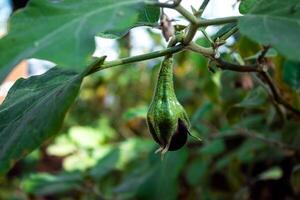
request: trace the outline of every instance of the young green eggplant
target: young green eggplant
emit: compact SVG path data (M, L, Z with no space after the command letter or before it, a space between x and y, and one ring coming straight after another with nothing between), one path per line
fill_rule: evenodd
M175 94L173 82L173 59L171 56L167 56L162 62L159 73L156 87L154 95L147 114L147 121L150 132L153 138L161 147L155 152L160 152L163 154L169 151L174 151L179 149L184 146L187 140L189 133L190 123L186 112L183 107L178 101Z

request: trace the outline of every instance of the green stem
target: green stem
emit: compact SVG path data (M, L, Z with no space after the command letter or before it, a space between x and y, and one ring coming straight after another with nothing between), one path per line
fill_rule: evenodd
M197 17L201 17L203 13L205 10L205 9L210 1L211 0L204 0L202 4L199 9L199 13L198 13Z
M187 48L202 54L205 56L213 56L215 52L210 48L205 48L195 44L194 43L190 44L197 31L199 27L213 25L217 25L235 22L238 20L239 16L232 17L220 18L207 20L199 19L177 3L179 3L182 1L177 1L174 4L176 10L186 18L191 23L188 31L184 39L183 44L171 47L166 48L166 49L149 53L136 56L118 59L113 61L105 62L92 70L91 70L89 74L93 73L100 70L116 66L142 61L155 58L172 54L179 52ZM204 8L209 1L205 1Z
M215 52L214 52L213 48L206 48L196 44L197 43L192 42L186 47L190 50L205 56L214 56Z
M177 11L184 17L193 24L198 24L199 22L197 18L191 13L183 7L180 5L179 5L174 9Z
M214 43L214 42L210 36L208 34L205 29L206 28L200 28L200 30L204 36L209 42L212 46Z
M198 25L194 24L190 24L188 28L188 30L185 37L184 38L183 43L184 45L188 45L193 39L195 35L196 34L199 27Z
M173 54L181 51L184 50L185 46L183 45L178 45L176 46L167 48L163 50L156 51L149 53L136 56L129 57L125 58L118 59L113 61L103 62L105 63L101 65L94 69L91 73L102 70L103 69L110 68L116 66L132 63L140 61L142 61L159 57L164 56L169 54Z
M201 27L209 26L214 25L222 25L224 24L237 22L237 20L241 17L239 16L230 16L232 17L217 18L213 19L209 19L203 20L205 19L200 20L199 25Z

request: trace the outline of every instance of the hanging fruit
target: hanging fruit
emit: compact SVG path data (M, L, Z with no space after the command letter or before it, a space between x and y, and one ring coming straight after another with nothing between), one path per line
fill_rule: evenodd
M161 147L155 152L160 152L163 154L169 151L174 151L179 149L184 146L187 140L189 133L190 123L186 112L182 105L179 102L175 94L173 82L173 60L172 56L167 56L162 62L159 73L155 91L154 95L147 114L147 121L150 132L153 138Z

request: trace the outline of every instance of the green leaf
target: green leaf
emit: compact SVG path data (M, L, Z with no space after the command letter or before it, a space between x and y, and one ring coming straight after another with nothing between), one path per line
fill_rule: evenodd
M259 0L255 5L248 14L244 16L239 19L239 27L242 34L246 36L255 41L265 45L270 45L274 47L279 52L287 58L293 61L300 61L300 50L299 52L300 42L299 38L300 32L300 0Z
M267 53L266 52L265 58L273 58L277 56L278 56L278 54L276 50L272 48L270 48ZM261 55L262 51L261 49L260 51L255 54L248 57L244 58L244 60L256 60Z
M187 180L190 185L195 187L195 186L199 185L206 175L208 174L210 161L209 160L202 157L199 158L194 160L193 161L190 165L188 165L186 172L186 176Z
M284 126L281 131L281 141L290 145L297 147L300 145L300 125L298 121L290 120L285 123L284 122Z
M149 166L149 163L143 161L139 166L132 171L126 173L126 175L123 181L113 189L114 194L115 193L120 194L131 197L131 199L135 196L140 186L146 181L153 176L153 174L157 172L158 165L156 163L153 165Z
M218 40L216 39L219 38L223 36L237 26L237 24L235 23L232 23L224 25L220 30L219 28L218 32L214 35L212 36L212 40L214 41Z
M215 139L215 140L208 142L202 147L200 152L202 153L200 154L205 154L210 155L212 156L217 155L223 152L226 148L225 144L223 139Z
M178 199L179 187L179 182L178 178L186 163L188 158L188 151L184 148L180 150L175 152L169 152L165 157L163 163L157 155L156 159L156 163L152 163L151 167L154 167L154 173L144 182L140 186L137 192L137 199L143 199L148 200L156 199L173 200Z
M183 170L188 158L188 153L186 147L176 152L169 152L165 157L163 161L161 161L160 157L151 153L148 157L150 158L148 163L144 162L140 164L138 168L131 173L126 178L121 184L114 189L114 193L125 194L132 196L126 199L137 199L150 200L155 199L174 200L179 198L177 198L179 191L179 176L182 171Z
M146 118L148 107L149 106L140 106L136 107L129 109L123 114L122 119L123 117L125 121L129 121L137 118Z
M252 56L257 53L261 53L259 52L261 49L261 45L260 45L257 43L252 41L248 38L244 36L240 36L235 46L237 48L237 52L239 53L241 57L245 59L251 56Z
M158 19L159 15L159 9L143 5L143 0L126 0L122 1L116 0L68 0L60 1L38 0L31 0L28 5L24 10L15 13L10 20L10 29L8 35L0 40L0 83L12 69L17 64L23 59L32 57L49 60L56 63L58 66L68 68L79 70L90 62L91 56L95 48L94 36L99 36L113 38L120 37L133 27L138 26L155 23Z
M90 176L97 180L101 179L102 177L106 175L114 169L115 169L117 164L119 160L119 156L120 152L119 149L114 149L108 153L101 159L97 162L96 166L93 167L90 172Z
M239 10L241 14L245 14L249 12L255 4L257 1L258 0L242 0L239 7Z
M277 180L281 178L283 174L283 172L281 168L277 166L276 166L272 167L273 168L267 170L260 174L259 173L258 179L261 180Z
M283 76L283 80L290 86L295 89L300 90L300 63L293 62L289 61L287 61L284 63Z
M57 175L53 175L45 173L40 173L38 174L34 174L30 176L22 181L22 188L23 188L25 192L38 195L49 195L65 193L75 189L80 189L81 186L83 181L83 177L81 174L77 173L64 173Z
M241 102L235 105L236 107L251 108L257 108L262 106L266 103L268 98L268 94L267 93L263 87L260 86L256 88L249 93L248 94Z
M80 88L81 83L86 73L78 73L71 71L63 70L56 67L41 75L31 77L27 79L22 78L17 81L10 90L5 100L0 107L0 174L4 173L18 160L39 146L41 143L55 135L59 130L62 124L65 115L67 111L72 104L76 97ZM103 62L104 58L99 61Z

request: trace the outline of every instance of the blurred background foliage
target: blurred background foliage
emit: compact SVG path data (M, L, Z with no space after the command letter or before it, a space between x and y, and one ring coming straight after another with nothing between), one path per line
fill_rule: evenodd
M120 200L133 199L154 200L239 199L300 199L300 167L298 147L300 143L300 128L299 119L292 115L287 115L286 122L281 118L264 87L253 74L217 70L207 59L199 55L186 51L175 56L174 81L177 97L189 114L192 126L192 134L202 138L202 142L189 138L188 144L179 151L167 153L163 160L154 152L158 147L149 135L145 118L151 100L161 59L157 59L105 70L86 78L79 96L69 112L59 135L23 159L4 177L0 181L0 199L9 200L35 199L40 200L65 200L76 199L81 200L106 199ZM272 65L272 74L285 99L299 107L300 69L299 64L285 60L272 48L267 55L269 61ZM258 57L261 46L239 35L235 35L235 44L226 46L222 53L222 57L237 63L250 62ZM119 57L127 57L131 49L130 34L118 41ZM148 32L157 46L162 46L161 35L148 30ZM208 40L198 37L197 43L208 46ZM247 135L244 130L250 131Z
M167 153L163 160L154 152L158 147L151 138L148 132L145 118L148 106L151 100L161 59L152 60L106 70L86 78L78 99L68 114L59 135L19 162L0 183L0 199L36 199L40 200L63 199L114 199L118 200L129 199L162 199L166 200L183 199L300 199L300 175L299 154L293 150L263 140L277 141L298 147L299 142L300 126L296 118L291 115L285 123L280 118L266 91L252 74L245 74L216 70L204 57L190 52L183 52L175 56L174 82L178 99L185 107L190 117L192 125L192 133L202 138L203 143L190 138L187 145L179 151ZM300 102L298 96L299 80L289 78L297 75L287 70L283 71L283 66L294 65L282 58L272 49L267 58L274 63L274 75L277 84L287 99L298 106ZM222 56L236 62L253 59L257 57L260 46L236 34L236 43L223 51ZM130 39L128 35L118 42L121 58L130 54ZM259 139L243 134L243 129L251 131L265 139ZM198 38L197 43L207 45L206 39ZM157 34L150 31L150 35L157 39Z

